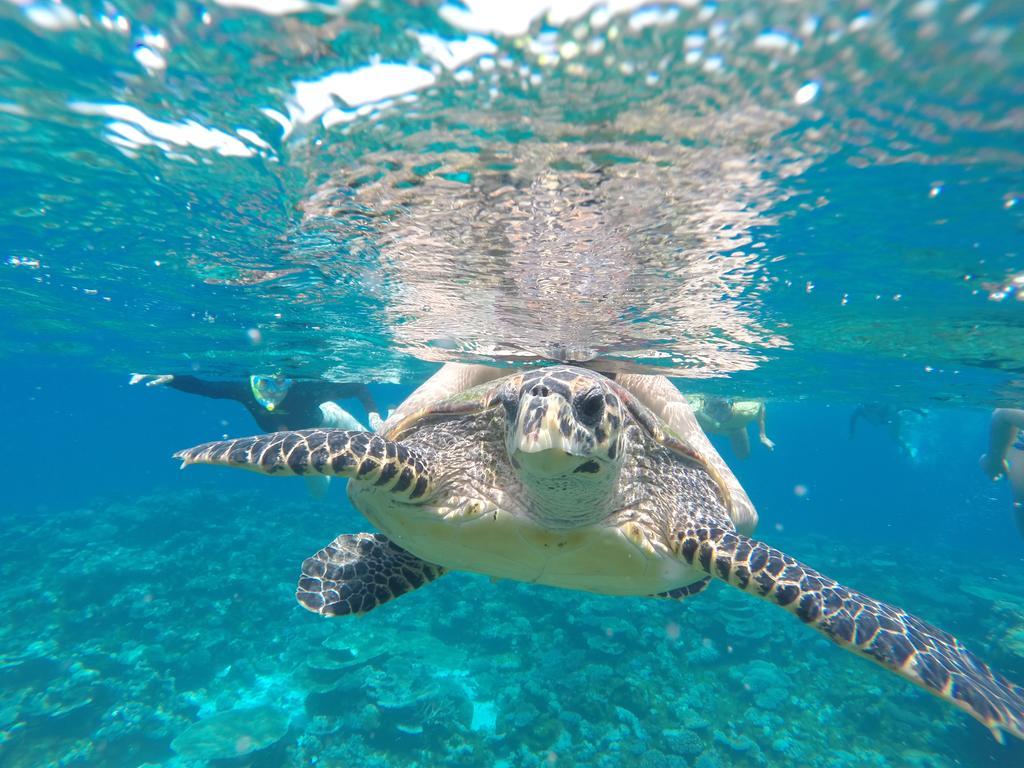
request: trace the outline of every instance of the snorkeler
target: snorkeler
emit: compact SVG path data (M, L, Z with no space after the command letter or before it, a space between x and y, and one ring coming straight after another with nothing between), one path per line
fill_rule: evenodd
M924 411L913 408L898 408L886 403L872 402L859 404L851 416L849 430L850 439L854 437L858 420L863 419L867 422L876 426L887 426L891 437L896 442L903 453L912 458L916 458L917 454L916 448L907 442L903 433L904 420L903 413L912 413L922 417L927 416Z
M728 437L733 451L739 459L749 458L751 448L747 429L747 425L756 420L759 428L759 440L770 452L776 445L766 435L766 408L764 403L760 401L742 400L732 401L725 398L700 395L686 395L688 400L701 427L706 433L720 434Z
M995 409L991 417L988 453L981 456L979 463L985 475L996 481L1005 475L1009 481L1014 499L1013 505L1015 518L1020 533L1024 537L1024 409Z
M357 383L335 383L323 381L294 381L279 375L253 375L246 381L207 381L190 375L152 374L132 373L129 385L145 382L147 387L165 385L183 392L216 399L230 399L241 403L249 412L263 431L272 432L324 427L362 431L367 431L359 421L334 401L352 398L358 399L367 413L371 428L377 429L381 421L375 401L366 385ZM312 494L318 497L326 494L328 477L311 477L307 483Z

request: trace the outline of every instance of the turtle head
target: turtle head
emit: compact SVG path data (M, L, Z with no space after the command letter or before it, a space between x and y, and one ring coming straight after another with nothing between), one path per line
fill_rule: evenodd
M558 367L527 372L508 381L501 394L507 417L506 445L510 461L528 484L533 480L551 485L558 479L566 489L581 484L594 485L597 479L611 481L623 465L622 432L626 420L624 403L612 392L611 382L600 374L580 369Z

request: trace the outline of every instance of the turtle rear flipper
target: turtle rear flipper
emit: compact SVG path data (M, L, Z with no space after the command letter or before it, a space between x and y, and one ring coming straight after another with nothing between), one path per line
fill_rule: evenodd
M419 559L379 533L342 534L330 544L303 562L296 594L297 601L308 610L327 616L363 614L382 604L413 590L440 577L444 572L443 567Z
M311 429L307 430L276 432L250 437L206 443L175 453L174 457L182 460L182 468L195 464L209 464L241 468L268 474L316 476L339 476L353 478L417 501L429 496L431 488L431 476L423 459L400 442L387 440L373 433L338 429Z
M691 528L677 534L679 554L688 563L736 587L781 605L843 648L866 657L957 706L989 728L998 742L1003 743L1002 730L1024 740L1024 690L988 667L952 635L899 609L843 586L768 545L722 528Z

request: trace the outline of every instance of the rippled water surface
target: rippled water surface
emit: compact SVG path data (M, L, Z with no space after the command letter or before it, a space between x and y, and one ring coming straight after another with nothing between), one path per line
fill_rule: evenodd
M256 431L238 406L126 385L132 370L240 378L255 371L368 383L382 407L394 407L442 361L588 361L603 369L667 373L681 389L767 399L774 454L758 445L747 463L714 438L762 513L761 536L833 575L949 628L1010 677L1024 682L1024 567L1006 489L977 472L992 405L1021 406L1024 393L1024 9L1019 0L712 2L237 0L150 2L0 0L0 364L5 372L0 414L7 440L0 575L0 765L47 765L660 766L1001 767L1024 765L1021 743L1001 747L964 714L826 644L781 612L721 586L689 604L604 598L454 576L356 623L324 623L297 608L290 594L299 562L340 532L366 529L336 483L326 501L306 499L299 485L176 470L167 456L188 444ZM905 432L849 421L856 404L878 401L904 409Z
M4 354L52 351L159 370L191 361L218 371L274 365L294 374L387 378L422 369L414 359L605 359L697 377L766 369L773 393L798 396L810 383L835 390L874 386L858 360L863 350L892 364L903 384L928 397L987 400L1020 364L1019 304L1024 50L1019 10L1013 2L643 4L570 2L432 4L257 2L232 1L209 4L5 4L0 67L1 215L8 253L2 281L5 312L19 332L5 338Z

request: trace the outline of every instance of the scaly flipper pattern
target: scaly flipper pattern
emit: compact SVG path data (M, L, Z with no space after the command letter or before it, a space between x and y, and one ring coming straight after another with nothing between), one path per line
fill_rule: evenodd
M297 601L308 610L326 616L359 615L436 579L446 571L442 567L419 559L379 533L342 534L330 544L303 562L296 594Z
M194 464L209 464L242 468L267 474L344 476L361 480L415 501L429 496L431 489L431 476L424 461L403 444L367 432L332 429L312 429L308 430L276 432L251 437L207 443L175 453L174 457L182 460L182 468Z
M725 529L701 527L684 530L676 534L679 555L690 564L734 586L782 606L844 648L871 659L960 708L988 727L999 742L1003 742L1002 730L1024 740L1024 690L992 670L950 634L888 604L882 603L844 586L766 544Z
M711 581L711 577L706 577L698 581L687 585L663 592L652 595L653 597L666 598L681 601L689 597L699 593L705 589Z

